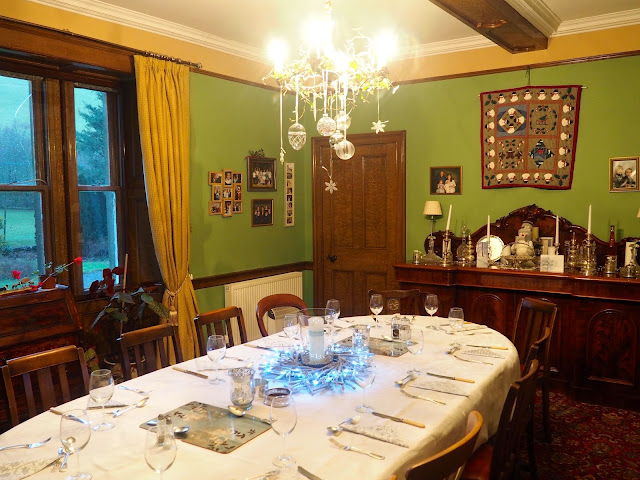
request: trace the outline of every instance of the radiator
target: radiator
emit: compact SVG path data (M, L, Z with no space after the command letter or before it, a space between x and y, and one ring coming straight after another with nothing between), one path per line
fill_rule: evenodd
M247 339L251 341L261 337L255 314L256 306L259 300L269 295L281 293L288 293L303 298L302 272L289 273L229 284L225 285L225 306L236 306L241 308L243 313L247 332ZM271 334L282 330L282 317L285 311L279 311L275 319L265 316L267 331ZM232 329L235 338L239 338L237 328L234 321Z

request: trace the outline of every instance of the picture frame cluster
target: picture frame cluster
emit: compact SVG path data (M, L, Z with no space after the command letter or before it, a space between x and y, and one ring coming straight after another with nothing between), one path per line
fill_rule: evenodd
M235 214L243 213L243 173L225 169L222 171L212 171L208 173L209 179L209 185L211 185L211 200L209 203L209 215L220 215L223 217L230 217Z

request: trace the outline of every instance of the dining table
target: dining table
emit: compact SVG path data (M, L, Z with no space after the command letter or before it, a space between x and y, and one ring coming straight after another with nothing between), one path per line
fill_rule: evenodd
M479 441L485 441L496 432L503 404L510 385L520 377L518 352L508 338L484 325L465 323L461 331L453 331L444 317L408 316L403 319L411 328L423 331L424 347L420 354L374 354L375 380L366 390L366 403L377 412L422 424L424 428L367 413L356 414L355 407L363 402L363 389L350 383L314 391L298 388L293 394L298 423L285 440L287 452L295 459L297 465L321 479L404 479L406 468L457 442L464 434L469 413L475 409L482 414L484 421ZM215 365L205 356L183 362L176 367L202 375L198 376L169 367L132 379L117 386L106 411L112 412L111 403L131 405L148 396L147 403L111 420L116 424L112 430L92 432L89 442L79 454L81 471L90 472L95 480L152 479L160 477L146 465L144 454L146 431L141 426L147 421L191 402L198 402L226 409L231 403L229 369L251 363L258 377L262 366L301 341L278 332L228 349L224 359ZM271 461L283 451L282 439L270 428L228 453L220 453L178 439L176 461L163 475L164 480L195 478L237 479L284 478L306 478L296 468L276 469ZM0 451L0 479L65 479L69 474L58 470L60 414L46 411L17 425L0 436L0 446L40 441L48 437L53 439L38 448ZM348 340L352 335L354 325L370 325L371 343L401 347L404 343L393 339L390 315L341 318L334 321L334 342ZM327 427L335 426L359 414L358 422L335 438L339 443L384 456L383 460L340 448L329 440L335 436ZM268 420L271 410L261 397L255 397L249 415ZM91 400L87 395L57 407L57 412L86 407ZM401 387L399 383L413 366L421 372ZM271 380L267 388L287 386L287 379ZM89 412L91 421L99 422L101 411L93 408ZM226 382L213 385L207 380L217 374ZM69 459L72 472L77 458Z

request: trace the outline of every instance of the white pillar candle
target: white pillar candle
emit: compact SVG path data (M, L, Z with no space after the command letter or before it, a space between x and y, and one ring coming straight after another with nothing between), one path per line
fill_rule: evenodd
M558 247L559 247L559 217L560 216L556 215L556 221L555 240L555 246Z
M487 243L487 256L489 257L491 256L490 249L490 236L491 238L490 229L490 215L488 215L487 220L487 231L486 235Z
M309 320L309 357L311 362L321 361L324 357L324 319L321 317L311 317Z
M451 203L449 210L447 222L445 231L449 231L450 227L450 223L452 210L452 205Z
M589 208L588 219L588 223L587 234L590 235L591 233L591 220L592 206L590 203Z

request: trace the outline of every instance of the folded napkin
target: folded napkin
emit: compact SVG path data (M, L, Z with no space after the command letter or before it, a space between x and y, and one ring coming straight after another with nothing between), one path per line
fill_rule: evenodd
M0 463L0 480L21 480L40 471L57 462L60 456L55 456L44 459L34 460L26 460L8 463Z
M417 380L419 381L408 382L405 387L406 388L412 387L424 390L428 390L457 395L467 396L469 392L469 388L466 383L464 384L454 381L442 381L434 380L436 381Z
M382 426L368 427L350 424L342 424L341 427L346 431L369 437L374 439L409 449L409 445L402 441L398 436L395 430L389 426Z

